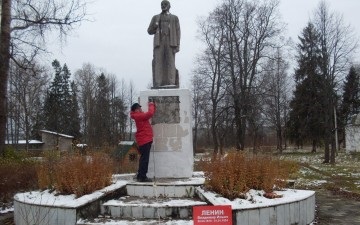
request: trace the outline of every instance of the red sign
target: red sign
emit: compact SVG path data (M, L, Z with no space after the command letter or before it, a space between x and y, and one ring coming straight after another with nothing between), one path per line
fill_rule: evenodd
M232 210L230 205L225 205L221 206L194 206L193 209L193 217L194 225L232 225Z

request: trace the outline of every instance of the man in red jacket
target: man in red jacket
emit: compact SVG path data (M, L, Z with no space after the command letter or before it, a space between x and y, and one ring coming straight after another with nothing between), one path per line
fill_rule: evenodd
M153 140L153 131L151 125L149 121L155 113L155 104L152 102L148 102L148 112L143 112L140 105L138 103L134 103L131 107L131 111L130 114L131 118L135 121L137 130L135 136L136 140L141 156L140 156L138 172L136 177L137 181L142 182L153 182L146 175L148 171L148 167L149 161L150 151Z

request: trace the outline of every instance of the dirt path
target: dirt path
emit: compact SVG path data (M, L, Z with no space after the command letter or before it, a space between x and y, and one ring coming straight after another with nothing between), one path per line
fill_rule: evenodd
M14 224L13 219L13 213L8 213L6 214L0 214L0 225L12 225Z
M317 224L326 225L360 225L360 202L352 199L348 199L340 196L333 195L330 191L322 190L317 190L316 192L317 218Z

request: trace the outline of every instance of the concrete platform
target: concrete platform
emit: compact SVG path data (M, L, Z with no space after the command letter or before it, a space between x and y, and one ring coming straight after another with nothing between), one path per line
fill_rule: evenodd
M15 195L14 219L17 225L35 224L40 225L92 225L98 224L109 225L134 224L165 224L182 225L192 224L192 207L200 205L232 205L232 212L233 224L248 225L307 225L313 222L315 217L315 192L293 189L281 191L282 198L274 199L264 199L260 191L254 191L249 199L236 199L232 201L205 190L201 187L204 183L204 179L201 173L194 173L193 178L179 179L169 179L157 180L151 183L140 183L132 180L133 175L114 176L116 182L111 186L90 195L71 200L69 196L56 196L50 197L51 193L39 193L31 192Z
M136 197L126 196L116 200L111 200L106 202L102 204L101 210L101 214L107 216L111 218L132 219L159 219L157 218L166 219L187 219L192 218L192 206L207 205L207 203L203 201L190 198L147 198L142 198Z
M192 225L194 224L192 220L161 220L163 219L157 220L117 220L104 218L100 218L92 221L84 220L79 221L76 225L160 225L158 224L165 225Z

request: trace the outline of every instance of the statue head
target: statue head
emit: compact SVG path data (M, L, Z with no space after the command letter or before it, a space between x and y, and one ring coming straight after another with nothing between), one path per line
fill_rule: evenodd
M163 12L168 12L171 6L169 1L167 0L163 0L161 3L161 8Z

